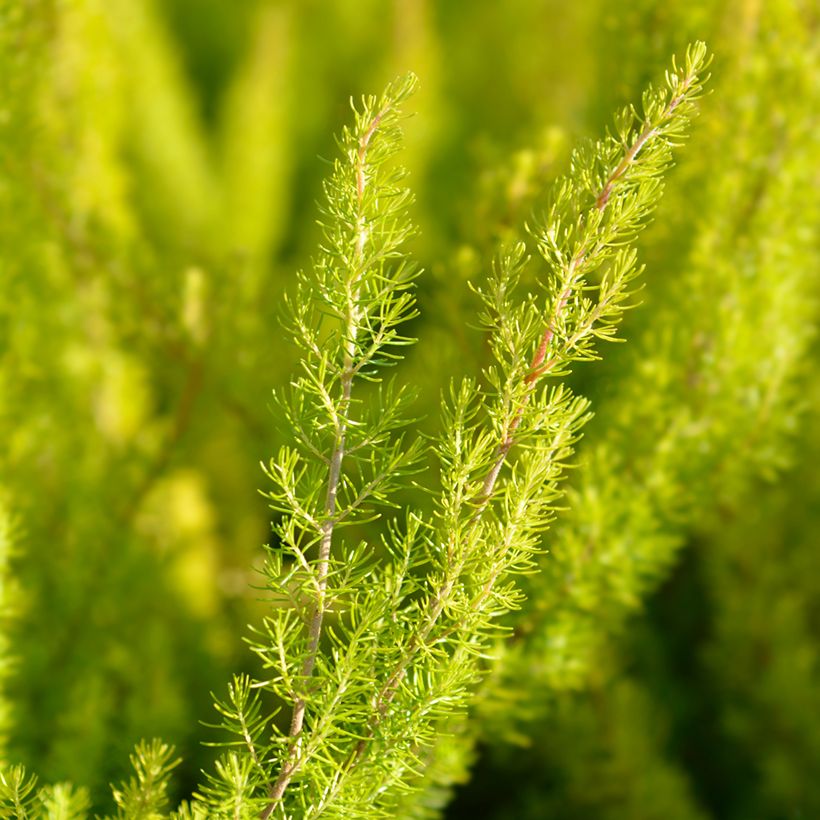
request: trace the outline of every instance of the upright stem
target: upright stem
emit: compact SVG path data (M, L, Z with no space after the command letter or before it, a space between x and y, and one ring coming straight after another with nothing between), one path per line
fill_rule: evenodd
M565 308L575 281L587 255L587 249L582 248L572 258L567 269L567 285L560 297L545 330L541 343L534 356L524 381L527 388L521 404L507 429L505 437L498 447L497 457L482 486L478 515L482 512L492 494L502 467L514 443L514 436L522 420L525 408L537 380L547 373L557 363L558 355L545 359L554 335L554 324ZM618 165L607 179L595 199L595 209L601 212L605 209L615 185L634 161L647 142L657 135L659 126L646 126L639 134L632 145L627 149ZM686 92L694 78L689 76L678 94L669 101L660 118L660 122L668 118L683 100Z
M356 181L357 214L353 271L349 286L342 373L340 378L342 394L336 413L336 434L333 449L329 459L327 484L316 572L317 597L309 618L307 653L302 666L301 677L305 683L312 675L317 659L326 604L327 582L333 534L337 518L337 497L345 453L352 385L356 370L356 347L360 321L359 286L363 272L364 252L368 236L363 204L367 181L366 166L368 146L387 110L386 107L376 114L359 140L355 171ZM259 816L264 820L271 816L301 763L300 748L300 737L304 723L307 701L306 697L300 696L294 702L289 734L291 740L286 761L277 778L268 791L269 802Z

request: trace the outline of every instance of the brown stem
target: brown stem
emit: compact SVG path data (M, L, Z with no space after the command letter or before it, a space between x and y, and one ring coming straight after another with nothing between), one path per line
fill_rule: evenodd
M480 511L485 506L491 495L501 469L514 443L513 437L521 423L525 409L535 383L553 367L559 358L555 355L545 362L547 352L554 336L554 328L555 322L565 308L572 291L574 279L587 256L585 248L581 248L571 260L568 268L570 283L562 294L533 359L524 382L527 387L522 403L507 429L505 437L498 449L497 458L485 479L480 497ZM658 126L646 126L608 178L595 200L595 207L599 212L605 209L615 185L634 161L643 146L658 133ZM680 93L672 98L661 116L660 121L667 119L675 110L683 99L693 78L689 77L685 82Z
M604 209L609 199L615 184L623 175L646 143L657 133L658 126L647 126L628 150L619 164L609 177L596 199L595 206L599 211ZM682 102L695 76L686 77L679 93L672 98L659 119L660 122L666 120Z
M335 521L337 493L345 450L347 426L345 415L350 403L352 380L349 372L350 368L346 366L342 381L343 392L339 410L339 419L337 436L329 467L326 496L324 510L325 514L318 556L316 583L318 591L317 598L311 614L308 633L308 652L302 666L301 677L305 680L311 677L315 666L322 629L330 554ZM300 763L298 739L302 731L307 702L305 697L298 697L294 703L289 733L292 740L286 761L278 777L269 789L268 796L270 801L260 816L264 820L270 816L281 799Z

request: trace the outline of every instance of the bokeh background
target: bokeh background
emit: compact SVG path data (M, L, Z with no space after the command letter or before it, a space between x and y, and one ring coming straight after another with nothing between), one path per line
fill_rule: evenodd
M254 667L242 637L266 604L253 586L271 528L259 466L286 436L271 409L271 393L287 383L294 355L277 322L282 296L315 248L321 181L353 97L377 91L396 74L413 69L422 81L406 131L420 262L418 342L399 373L418 385L419 430L436 432L439 395L452 378L479 373L486 356L468 283L485 276L497 243L518 234L581 139L594 138L693 39L705 39L715 54L711 87L653 225L640 243L647 285L625 326L626 343L572 377L596 409L569 484L568 507L547 539L543 573L528 582L530 597L469 721L470 769L453 773L448 818L810 818L820 816L820 480L820 370L817 355L820 10L810 0L581 0L281 0L0 0L0 544L4 760L26 762L46 783L67 779L90 787L99 811L109 809L109 785L127 772L129 750L140 737L162 736L180 750L179 795L190 794L210 760L211 692L222 693L231 672Z

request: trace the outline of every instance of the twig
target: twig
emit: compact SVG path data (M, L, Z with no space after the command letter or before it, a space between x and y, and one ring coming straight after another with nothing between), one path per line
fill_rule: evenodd
M353 379L359 369L355 361L357 336L359 331L358 284L362 274L361 267L368 235L362 208L366 184L366 169L367 151L371 140L390 105L377 113L359 140L356 173L356 192L359 215L356 224L354 268L355 274L348 299L345 358L341 378L342 395L337 416L335 443L329 461L328 478L316 573L317 598L310 616L308 632L308 649L301 672L303 680L311 677L316 663L322 630L332 538L336 522L337 496L345 453L348 422L346 415L350 405ZM300 737L303 727L307 703L306 697L298 697L294 703L289 733L291 741L286 761L268 792L269 802L259 817L265 820L271 816L300 765Z

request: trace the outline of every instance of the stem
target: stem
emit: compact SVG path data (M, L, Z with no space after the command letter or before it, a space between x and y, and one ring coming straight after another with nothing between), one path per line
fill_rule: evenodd
M496 459L486 477L479 498L479 505L475 518L480 516L492 495L494 487L507 456L514 444L514 435L521 423L525 409L537 380L554 366L559 357L553 356L545 363L546 354L554 336L554 324L564 311L572 289L572 282L563 291L545 331L540 344L534 355L524 382L526 389L523 400L507 429L503 440L498 448ZM580 255L569 264L570 277L578 268Z
M524 381L527 388L521 404L507 429L505 437L498 449L497 457L484 482L480 496L479 515L489 501L502 467L514 443L514 435L520 425L528 401L537 380L553 368L562 355L560 350L545 362L547 352L554 337L554 324L565 308L582 265L587 256L586 250L582 247L571 260L567 268L566 285L531 363L529 371ZM644 145L658 133L660 125L647 125L626 152L616 168L609 176L595 200L595 207L599 212L605 209L615 185L631 165ZM683 99L694 77L690 76L685 81L680 92L671 99L657 122L663 123L675 110ZM565 346L565 350L570 349L580 336L576 332Z
M355 171L356 177L357 215L355 226L355 246L353 272L348 288L345 352L341 380L342 395L336 413L336 436L329 462L324 512L316 571L317 598L310 615L307 652L300 675L305 681L311 677L317 660L326 605L327 580L334 528L337 521L337 497L345 453L348 424L347 414L350 406L353 380L356 373L356 347L360 321L359 284L363 273L362 266L368 234L363 206L365 188L367 183L366 171L367 151L371 140L389 107L389 104L376 114L359 140ZM259 816L267 820L275 810L303 759L300 754L300 737L304 723L307 700L304 696L295 699L289 732L291 740L286 760L277 778L268 790L268 804Z
M669 118L685 97L695 75L690 75L685 80L678 94L672 98L659 118L658 125L645 127L636 140L626 153L619 164L609 177L596 199L595 206L599 211L604 209L608 201L615 183L620 179L634 160L639 152L648 141L657 134L660 124Z

